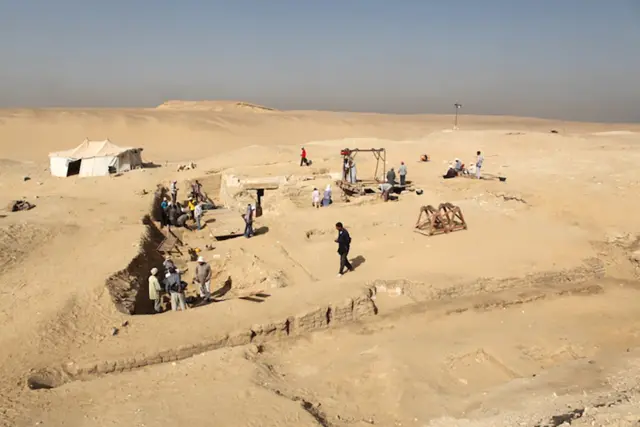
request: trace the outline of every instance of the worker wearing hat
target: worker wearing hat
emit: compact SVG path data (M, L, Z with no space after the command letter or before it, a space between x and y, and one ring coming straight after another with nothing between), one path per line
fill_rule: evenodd
M198 284L199 288L200 297L205 301L209 301L211 297L211 285L212 271L210 265L206 262L202 256L198 256L197 263L195 270L195 276L194 281Z
M148 280L149 288L149 299L154 302L154 309L155 313L159 313L162 311L161 300L162 302L161 293L162 288L157 277L158 269L154 267L150 270L151 275L150 275Z
M171 200L174 204L177 203L177 195L178 191L177 184L177 180L176 182L175 180L171 182L170 187Z

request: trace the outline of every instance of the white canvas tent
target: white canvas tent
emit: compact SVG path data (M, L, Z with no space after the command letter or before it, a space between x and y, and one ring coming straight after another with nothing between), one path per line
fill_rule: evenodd
M50 171L53 176L64 177L75 175L86 177L89 176L106 176L112 173L116 173L128 171L134 168L142 166L141 152L143 148L120 147L110 142L108 139L103 141L91 141L86 139L79 146L73 149L49 154L50 162Z

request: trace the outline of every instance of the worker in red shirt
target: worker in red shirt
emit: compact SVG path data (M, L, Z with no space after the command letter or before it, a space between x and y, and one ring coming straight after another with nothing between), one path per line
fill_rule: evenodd
M303 163L305 166L309 166L309 162L307 158L307 154L305 149L303 146L301 150L301 155L300 166L303 166Z

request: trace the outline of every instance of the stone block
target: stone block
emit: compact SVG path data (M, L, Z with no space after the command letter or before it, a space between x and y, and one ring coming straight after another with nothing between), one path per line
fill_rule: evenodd
M75 374L73 374L71 375L75 378L80 378L84 377L87 373L87 367L85 366L77 366L75 369Z
M171 350L166 350L161 353L160 354L160 358L161 356L162 363L167 363L173 361L175 356Z
M297 315L295 319L295 325L296 334L300 334L305 332L309 332L326 326L326 311L328 307L324 308L317 308L305 313Z
M122 372L128 369L127 366L127 360L123 359L116 361L115 372Z
M229 336L227 334L216 337L213 337L211 340L206 343L206 350L204 351L210 351L226 347L229 339Z
M134 369L136 365L136 361L135 357L131 357L124 360L123 370L126 371L128 371Z
M153 355L155 356L150 356L146 359L147 363L148 366L162 363L162 357L159 355Z
M254 338L262 334L262 325L260 324L255 324L250 327L251 334Z
M75 377L79 375L79 370L80 367L76 364L72 362L68 362L70 363L67 363L64 369L67 374L71 377Z
M353 319L353 300L350 298L341 302L332 304L330 305L331 313L331 324L336 324L334 325L343 324L349 322Z
M227 341L227 346L231 347L236 346L240 346L248 344L251 342L251 331L247 330L237 331L229 334Z
M195 353L195 349L191 346L182 346L177 349L177 356L178 360L182 360L190 357L194 355Z
M114 372L116 366L116 362L112 361L104 361L97 366L97 374L106 374Z
M288 336L287 328L288 330L287 320L282 320L284 321L271 322L260 325L254 325L252 328L252 332L254 336L251 342L264 342L281 338Z
M357 319L371 315L373 315L375 312L373 301L367 296L364 295L354 299L353 314L353 320Z
M148 362L146 358L147 357L142 356L140 357L136 357L134 366L132 367L135 368L140 368L146 366L147 366Z

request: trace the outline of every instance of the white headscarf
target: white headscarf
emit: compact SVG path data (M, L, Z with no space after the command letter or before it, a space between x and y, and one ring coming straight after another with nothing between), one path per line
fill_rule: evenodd
M326 191L331 192L331 185L329 184L328 183L325 189L325 193Z

